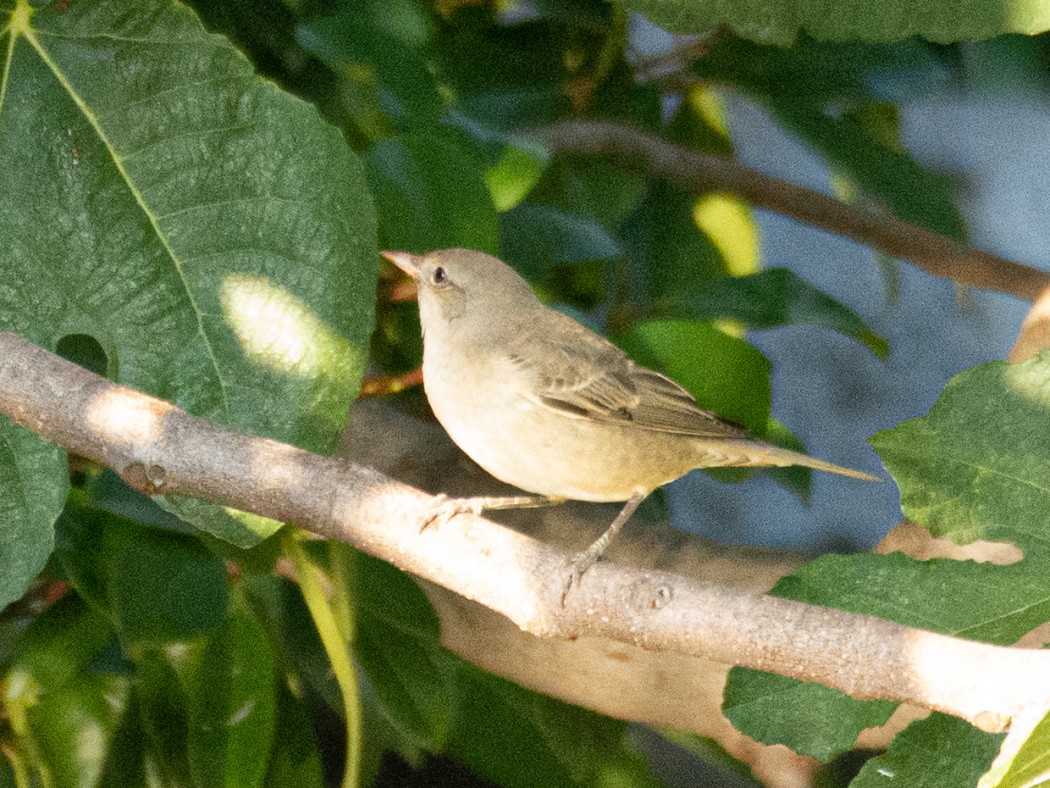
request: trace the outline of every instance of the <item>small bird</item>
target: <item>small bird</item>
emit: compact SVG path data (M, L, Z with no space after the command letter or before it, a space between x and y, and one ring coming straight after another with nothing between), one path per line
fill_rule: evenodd
M541 304L529 284L502 260L469 249L446 249L422 255L388 250L380 254L416 280L423 337L423 382L432 411L455 443L476 463L496 478L536 495L445 500L444 514L553 504L568 499L598 502L627 502L605 533L573 561L574 571L569 587L595 562L648 494L694 469L735 466L804 466L858 479L877 480L874 476L751 439L744 429L700 408L688 391L664 375L633 362L620 348L566 315Z

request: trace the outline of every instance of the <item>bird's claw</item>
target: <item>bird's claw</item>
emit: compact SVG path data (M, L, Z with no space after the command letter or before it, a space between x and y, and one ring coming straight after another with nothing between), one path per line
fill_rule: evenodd
M578 587L583 575L599 560L601 556L585 550L566 560L562 565L563 570L568 572L562 590L560 600L562 607L564 607L568 596L574 587Z
M422 522L420 528L421 532L433 526L440 527L457 515L466 513L481 514L481 509L473 499L456 499L450 498L442 492L434 497L432 508L430 512Z

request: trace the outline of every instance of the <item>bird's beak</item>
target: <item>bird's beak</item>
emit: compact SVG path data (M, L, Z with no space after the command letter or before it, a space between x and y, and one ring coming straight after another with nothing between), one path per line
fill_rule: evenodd
M413 278L418 278L419 272L419 268L423 260L422 256L402 251L380 251L380 256L392 263Z

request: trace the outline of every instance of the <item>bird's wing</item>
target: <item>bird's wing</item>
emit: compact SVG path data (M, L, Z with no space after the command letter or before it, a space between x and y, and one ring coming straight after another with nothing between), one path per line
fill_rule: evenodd
M667 377L632 361L616 346L561 313L549 313L558 322L547 331L545 326L536 326L510 343L510 359L518 372L526 377L525 386L533 402L573 417L709 438L747 438L745 429L700 408L688 391Z

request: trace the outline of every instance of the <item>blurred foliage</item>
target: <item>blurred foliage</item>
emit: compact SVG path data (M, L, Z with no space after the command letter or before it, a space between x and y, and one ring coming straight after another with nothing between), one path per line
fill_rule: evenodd
M600 0L200 0L191 4L211 36L183 6L163 0L0 0L0 38L5 54L0 127L0 329L16 331L104 374L231 426L324 452L334 446L368 359L384 372L403 372L419 362L418 320L411 306L390 301L397 275L376 269L376 244L415 251L462 245L500 254L531 280L544 298L606 332L641 361L677 377L707 407L782 445L805 447L770 416L769 362L746 340L746 329L804 324L841 333L882 357L889 349L850 308L785 270L763 269L761 240L749 206L729 194L692 195L615 161L548 152L528 132L553 121L594 118L626 121L690 149L732 156L721 97L728 87L759 103L834 169L842 197L964 239L949 180L916 164L899 143L895 104L982 62L1011 62L1019 79L1045 58L1037 43L1000 42L967 50L910 39L884 46L885 25L864 36L845 22L825 37L859 40L833 44L797 35L796 23L775 25L752 42L721 29L660 59L640 51L625 7ZM430 774L451 757L465 785L654 784L648 764L627 739L625 724L534 694L464 663L440 647L436 617L416 584L391 567L337 545L311 544L292 557L267 522L198 502L149 499L0 419L0 604L0 662L4 691L0 731L0 785L337 785L358 742L362 782L395 785L404 769ZM1005 643L1044 618L1043 585L1024 584L1030 570L855 556L823 559L782 582L776 592ZM1041 467L1018 460L1033 485L989 491L1021 530L1004 535L968 516L981 506L958 491L958 480L1035 439L1013 423L999 458L976 456L995 436L953 445L946 425L978 399L967 393L958 403L877 441L890 469L907 483L905 504L954 539L1005 538L1040 550L1030 513ZM860 704L824 689L738 671L727 695L728 715L752 736L826 758L851 747L860 729L886 719L889 704ZM930 778L913 754L935 746L958 761L950 779L966 779L986 768L998 740L933 717L910 728L884 757L897 770ZM1045 416L1045 405L1012 397L998 370L976 373L957 387L1014 403L1020 425ZM631 2L698 34L701 3ZM985 588L994 582L1001 593L963 605L943 588ZM807 474L785 469L774 477L801 496L808 490ZM332 642L348 643L354 659L332 672ZM929 609L894 595L926 583ZM310 593L303 572L319 572L328 594ZM355 682L361 708L341 690L337 675ZM1016 594L1036 595L1017 613Z
M949 0L928 0L920 6L906 0L890 0L875 4L856 4L832 13L826 4L812 0L771 0L761 3L739 3L732 0L626 0L626 6L677 32L694 32L712 29L723 24L728 25L741 36L770 43L789 44L802 32L828 41L857 40L873 42L892 42L915 36L944 43L965 40L980 40L1011 33L1038 34L1050 30L1050 11L1039 0L1021 0L1005 3L994 0L972 0L963 7Z

